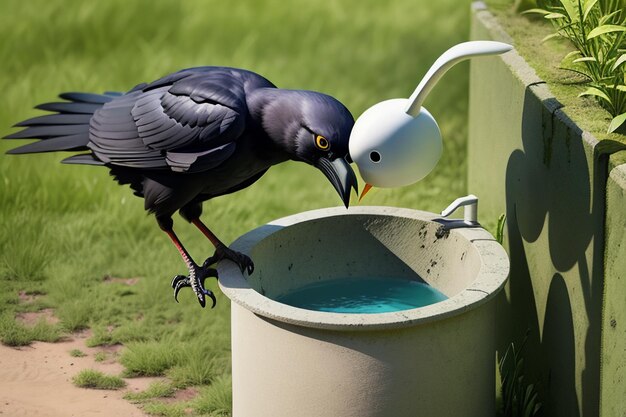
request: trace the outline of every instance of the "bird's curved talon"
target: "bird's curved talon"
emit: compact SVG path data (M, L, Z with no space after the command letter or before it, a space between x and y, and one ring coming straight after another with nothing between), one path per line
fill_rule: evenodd
M218 278L217 270L213 268L208 268L203 265L202 269L203 273L198 278L203 295L207 296L212 299L212 304L211 308L214 308L216 305L216 298L212 291L205 289L204 285L206 278L213 277ZM200 302L201 306L205 308L205 301L203 296ZM199 301L200 299L200 295L198 295Z
M254 269L254 265L250 257L242 253L234 252L237 256L237 259L233 259L233 260L239 267L242 273L247 272L249 276L253 273Z
M175 291L174 295L177 303L178 301L177 297L179 292L182 288L189 287L193 290L202 308L206 307L206 302L205 295L212 299L212 308L214 308L216 304L216 297L211 291L206 289L204 285L206 278L213 277L217 278L217 272L214 268L200 267L194 264L190 269L189 276L178 275L173 278L171 285Z
M179 302L177 298L178 294L180 290L181 289L185 287L191 287L188 276L178 275L173 278L171 285L173 289L174 287L175 292L174 294L175 300L177 303Z
M249 276L253 273L254 269L254 264L250 257L242 253L233 250L225 246L218 246L215 251L214 255L206 259L203 265L203 268L207 268L211 265L224 259L230 260L238 265L242 273L247 272Z
M203 264L202 268L206 270L211 269L210 267L220 260L214 255L205 260Z
M206 295L208 295L212 300L212 304L211 308L213 309L215 307L216 303L216 297L214 295L211 291L206 290ZM204 305L203 306L204 308Z

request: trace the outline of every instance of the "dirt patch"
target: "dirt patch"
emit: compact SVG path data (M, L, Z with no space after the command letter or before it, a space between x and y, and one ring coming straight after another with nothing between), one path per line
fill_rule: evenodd
M95 348L107 354L114 355L118 355L123 348L123 345L119 343L115 343L117 344L107 345L103 345Z
M196 388L188 387L189 388L179 389L175 391L173 396L165 398L160 399L162 402L167 403L182 402L189 401L193 399L197 396L199 392Z
M435 234L437 240L442 238L447 239L450 234L450 229L445 227L444 225L441 225L437 230Z
M122 349L122 345L90 348L86 346L85 341L91 334L90 330L73 335L62 342L56 343L34 342L30 347L12 348L0 344L0 416L24 417L28 416L53 417L79 416L83 417L108 416L142 417L147 416L134 405L122 398L125 392L138 392L144 390L153 382L164 378L124 378L128 385L126 389L117 391L94 390L75 387L72 383L72 377L84 369L94 369L110 375L119 375L123 369L122 365L114 361L96 362L94 358L97 353L105 350L115 354ZM69 352L76 349L86 353L85 357L72 357Z
M25 312L16 314L16 319L21 323L27 326L31 327L38 323L39 321L43 320L49 324L53 325L59 323L60 321L54 314L54 310L50 308L46 308L35 312Z
M103 277L103 282L111 284L118 283L130 286L137 284L141 278L141 277L124 278L118 277L114 277L107 275Z
M31 304L36 302L43 297L43 294L39 293L32 293L24 291L19 291L18 296L20 303L25 304Z
M120 353L123 348L123 344L115 344L111 345L106 345L98 346L94 348L98 351L94 356L98 362L107 364L110 363L115 363L119 357Z

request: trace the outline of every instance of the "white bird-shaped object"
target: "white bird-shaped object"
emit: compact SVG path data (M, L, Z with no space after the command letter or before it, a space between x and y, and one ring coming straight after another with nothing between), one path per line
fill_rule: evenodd
M369 108L358 118L352 130L349 142L349 153L352 159L357 165L361 175L367 184L361 195L361 199L372 186L381 187L398 187L412 184L422 179L434 169L442 153L442 139L440 130L435 119L421 104L437 82L452 66L471 57L502 54L512 49L511 45L505 43L492 41L472 41L455 45L439 57L428 71L409 99L392 99L381 102Z

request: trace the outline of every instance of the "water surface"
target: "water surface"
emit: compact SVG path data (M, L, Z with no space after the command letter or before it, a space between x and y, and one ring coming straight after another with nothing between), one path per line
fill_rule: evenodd
M276 301L296 307L312 310L329 312L361 314L372 314L399 311L421 307L439 302L448 298L442 293L430 286L420 282L397 278L385 278L342 278L318 282L306 285L291 292L275 298Z

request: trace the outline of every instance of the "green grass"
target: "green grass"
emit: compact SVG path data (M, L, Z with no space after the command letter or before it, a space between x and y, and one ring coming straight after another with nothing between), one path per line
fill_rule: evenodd
M582 78L569 71L559 68L562 58L574 48L569 41L562 39L540 42L544 37L554 32L552 25L541 17L519 14L512 11L509 0L490 0L489 4L491 9L505 29L513 39L516 49L536 72L538 76L546 82L550 90L564 106L563 111L585 130L590 132L599 140L607 139L626 145L626 135L619 133L607 133L607 127L611 122L612 116L591 97L579 97L580 94L587 90L588 86L582 82Z
M591 96L614 117L606 131L610 132L617 131L626 119L626 72L622 66L626 44L626 17L624 11L626 4L623 0L566 0L549 0L544 2L541 9L532 9L523 13L538 14L549 20L556 31L549 38L566 38L574 48L562 60L560 66L576 73L589 88L583 92L581 96Z
M123 388L126 386L126 382L118 376L107 375L98 371L87 369L80 372L72 378L73 383L78 387L85 388L96 389L115 390Z
M69 353L71 357L84 357L88 355L79 349L72 349Z
M180 359L179 352L176 350L182 348L170 340L162 340L158 341L129 343L119 360L126 369L126 376L160 376L164 375L165 371L180 363Z
M148 403L142 407L143 411L150 415L166 417L177 417L190 416L186 412L186 408L184 404L178 403L172 403L152 402Z
M7 346L19 346L28 345L33 339L34 341L32 334L28 328L18 323L12 316L6 315L0 316L0 341Z
M181 388L189 386L197 386L210 384L214 379L230 369L230 358L226 356L211 346L203 343L193 342L187 344L180 356L179 363L175 366L169 369L167 373L168 378L172 381L175 386Z
M196 397L188 401L172 403L170 402L165 403L159 400L165 398L174 396L176 391L173 385L165 382L156 382L150 385L145 391L138 393L128 393L123 397L130 401L143 404L142 408L147 414L171 417L189 415L190 411L194 415L212 417L229 417L231 414L232 395L231 390L232 380L230 374L225 374L219 376L211 383L201 388Z
M55 342L61 339L61 332L58 326L49 323L43 319L39 320L34 326L26 326L15 319L11 313L5 313L0 315L0 342L8 346L22 346L30 344L32 341Z
M171 397L176 393L176 388L170 383L160 381L152 382L149 387L145 390L137 393L129 392L124 395L124 398L130 401L135 402L142 402L150 399Z
M192 402L192 407L199 415L207 415L213 417L225 417L230 416L230 405L232 401L231 385L232 381L230 375L217 378L210 386L204 388Z
M202 65L228 65L257 71L281 87L308 89L329 93L341 101L357 116L371 105L388 98L408 97L433 61L447 48L468 38L469 4L448 0L436 2L353 0L330 2L262 0L243 3L212 0L71 2L40 0L5 0L0 18L0 135L10 134L13 123L42 113L31 107L54 100L59 91L122 91L181 68ZM89 346L125 344L121 359L129 375L169 375L178 386L193 384L211 388L219 379L222 393L207 394L206 411L215 403L214 415L229 407L222 375L230 371L229 301L220 292L214 280L207 285L218 297L216 309L201 309L190 291L182 291L176 304L169 280L186 269L173 246L127 187L116 186L105 169L58 164L66 154L7 156L3 152L24 142L0 140L0 286L0 339L6 344L28 344L35 336L13 320L22 307L16 294L21 290L40 290L60 321L59 329L69 332L88 327L95 332L88 342ZM205 204L205 221L226 242L273 219L316 208L341 205L336 192L320 172L301 163L288 163L275 167L254 186ZM436 170L420 183L400 189L372 191L364 204L397 206L439 211L466 190L467 63L453 68L424 104L439 122L444 138L444 154ZM213 250L201 234L176 216L175 228L194 258L201 263ZM142 278L133 286L103 280L104 276ZM176 405L154 405L152 411L182 412Z

